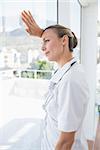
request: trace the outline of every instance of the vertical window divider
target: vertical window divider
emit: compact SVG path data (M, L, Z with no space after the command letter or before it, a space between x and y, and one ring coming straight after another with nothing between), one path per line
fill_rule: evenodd
M59 22L59 0L57 0L57 25Z

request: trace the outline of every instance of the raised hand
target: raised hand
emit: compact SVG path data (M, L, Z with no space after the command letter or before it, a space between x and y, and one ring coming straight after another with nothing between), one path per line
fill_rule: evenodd
M43 30L44 29L41 29L35 21L31 13L29 12L31 11L26 11L24 10L21 14L22 21L24 22L26 26L26 30L30 35L35 36L41 37Z

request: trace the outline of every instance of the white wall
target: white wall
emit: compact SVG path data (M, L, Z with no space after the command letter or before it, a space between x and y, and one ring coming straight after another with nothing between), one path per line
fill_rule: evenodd
M95 108L96 92L96 65L97 43L97 3L91 3L86 7L82 7L82 18L81 23L82 21L81 28L81 61L82 63L85 67L87 74L88 81L90 89L90 101L88 110L86 118L86 122L85 127L86 125L86 130L87 138L91 140L95 138Z

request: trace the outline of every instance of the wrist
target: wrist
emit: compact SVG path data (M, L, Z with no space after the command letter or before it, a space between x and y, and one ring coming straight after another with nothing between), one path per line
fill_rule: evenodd
M37 36L41 38L43 33L43 29L39 28L41 29L39 30Z

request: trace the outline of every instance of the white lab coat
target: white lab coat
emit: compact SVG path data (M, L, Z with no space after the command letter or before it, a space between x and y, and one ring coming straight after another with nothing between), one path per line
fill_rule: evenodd
M89 97L89 92L85 76L85 74L81 65L76 62L75 59L74 59L67 63L54 74L50 81L50 84L49 89L45 97L45 102L43 106L46 113L44 129L42 142L41 145L41 150L54 150L57 140L59 137L61 131L65 132L69 132L76 131L75 140L72 150L87 150L87 145L83 129L83 123L84 117L86 113ZM73 64L72 66L70 65Z

